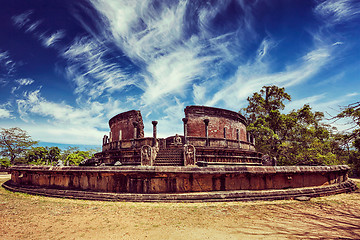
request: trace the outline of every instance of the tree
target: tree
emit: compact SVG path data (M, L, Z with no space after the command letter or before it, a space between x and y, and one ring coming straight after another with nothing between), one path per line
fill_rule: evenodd
M92 150L84 151L77 150L77 151L70 153L66 158L66 163L68 163L70 165L79 165L83 160L91 158L93 156L93 152Z
M291 99L290 95L286 93L284 88L279 88L276 86L264 86L259 93L255 93L247 99L249 103L247 108L242 109L248 120L248 125L247 130L256 137L256 150L277 159L280 165L328 165L344 163L344 158L338 156L343 152L339 144L339 139L332 131L329 125L323 124L324 114L321 112L313 112L310 106L306 104L298 110L294 110L287 114L281 113L285 106L284 102Z
M27 150L24 157L27 163L39 165L45 165L52 164L56 162L60 159L60 152L61 150L57 147L32 147L31 149Z
M292 119L293 124L291 124L291 128L285 128L281 130L279 134L281 137L281 143L279 147L279 162L283 165L293 164L302 165L332 165L340 163L339 159L335 153L338 149L338 146L333 134L329 125L322 123L324 116L323 112L312 112L309 105L305 104L302 108L296 111L294 110L285 116Z
M60 154L61 152L60 148L56 147L51 147L48 149L47 160L47 164L49 163L51 164L56 162L61 158L61 154Z
M255 136L257 144L257 150L264 153L277 158L280 144L279 133L286 123L291 124L291 121L285 122L288 120L284 115L279 112L285 108L284 100L290 101L291 99L290 95L286 93L284 88L280 88L276 86L264 86L260 91L260 93L254 93L252 96L247 98L248 106L242 109L243 113L248 120L248 132L254 136Z
M27 132L17 127L13 127L15 128L10 128L8 129L2 128L0 132L0 154L3 156L8 157L10 158L10 162L11 164L15 164L17 159L23 155L25 150L37 143L37 141L33 141L29 135L28 136Z
M27 150L24 157L27 163L31 164L42 165L46 164L48 151L45 147L32 147L31 149Z
M0 158L0 170L2 168L6 168L10 166L11 164L10 165L10 160L7 158Z
M335 120L347 118L351 120L350 124L354 125L348 130L352 130L351 132L344 134L342 138L343 144L347 146L348 156L349 157L348 162L352 169L354 175L360 176L360 102L355 102L343 108L341 112L334 118Z

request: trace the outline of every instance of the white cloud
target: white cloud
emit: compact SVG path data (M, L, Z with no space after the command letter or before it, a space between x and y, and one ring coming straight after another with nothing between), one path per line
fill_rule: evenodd
M102 109L98 107L96 103L94 103L83 109L78 109L64 103L57 103L49 101L41 97L40 90L36 90L31 92L26 92L24 96L26 98L17 100L19 112L23 120L27 122L27 116L30 114L36 114L45 117L50 117L51 121L58 123L68 123L78 125L95 125L101 123L102 112L101 111Z
M150 124L152 120L157 120L158 122L157 128L158 132L158 137L162 138L171 136L177 134L183 135L183 126L182 119L184 116L184 111L185 105L182 101L175 97L170 99L165 103L165 102L161 104L161 117L158 119L153 119L151 115L150 116L145 116L144 118L145 132L145 136L152 136L152 125ZM146 113L149 109L144 109L143 112Z
M15 70L15 65L16 65L14 61L10 58L10 55L8 51L1 51L1 48L0 50L0 77L1 75L6 76L11 75Z
M30 18L29 20L30 15L34 12L31 10L29 10L25 12L18 15L12 17L12 19L15 25L20 28L24 26L30 22Z
M34 81L33 79L27 78L21 78L23 79L18 79L14 81L17 82L20 86L24 86L31 85Z
M327 0L318 5L315 9L315 12L331 23L336 23L348 21L360 14L360 3L355 1L349 0Z
M34 82L34 80L29 78L24 78L20 79L16 79L15 82L19 85L17 86L12 87L12 89L11 93L13 93L19 89L20 89L21 86L25 86L30 85Z
M272 85L274 84L283 87L291 87L299 84L309 79L321 70L331 59L331 47L327 46L323 46L315 49L307 53L295 63L287 66L284 71L278 72L272 72L271 60L266 60L266 56L271 46L275 46L277 44L271 42L268 38L262 42L259 48L258 53L254 61L243 65L239 65L238 69L233 78L223 85L219 79L218 89L213 96L212 96L206 101L205 105L226 107L237 111L240 108L239 103L245 103L244 100L254 92L257 92L263 85Z
M319 100L320 101L323 99L325 99L326 95L324 92L323 94L315 95L308 97L291 101L290 103L286 104L286 106L285 110L289 112L292 110L296 110L302 107L304 104L308 104L312 106L319 104Z
M152 1L137 1L92 1L93 5L102 15L105 26L104 35L109 41L113 41L124 53L133 62L139 66L144 81L137 84L144 92L141 98L144 104L153 104L161 99L175 95L179 97L186 96L186 92L192 89L189 86L199 79L211 79L223 73L222 67L234 59L238 58L239 48L250 39L254 38L254 34L252 27L253 18L251 9L252 5L245 5L240 2L240 6L245 11L239 22L239 27L230 33L214 32L212 24L218 13L228 8L230 1L216 3L210 7L206 4L200 4L196 10L192 9L189 1L182 0L178 2L166 3L162 2L155 6ZM187 30L192 27L198 31L190 36ZM266 54L269 45L264 44L262 54Z
M352 92L354 93L349 93L344 96L348 97L352 97L359 96L360 94L356 92Z
M205 98L206 91L206 87L202 85L200 85L194 84L193 87L193 96L195 104L200 104L200 106Z
M41 34L39 37L39 38L42 42L45 47L50 47L52 46L61 39L65 36L65 31L63 30L59 30L49 36L46 36L46 34Z
M88 38L81 38L74 41L74 43L65 50L61 55L69 62L66 70L68 78L73 80L76 85L76 93L87 95L94 99L106 93L112 93L115 91L124 89L124 87L135 84L134 76L130 76L116 63L109 62L108 58L110 54L108 49L102 45L102 44Z
M25 31L28 32L34 32L38 27L41 23L43 21L39 20L33 23L28 26L27 27Z
M102 131L95 128L91 126L70 126L67 124L63 124L61 123L56 125L52 124L48 124L34 125L36 124L26 126L26 129L32 137L34 139L39 139L43 142L49 142L67 144L74 144L95 145L102 146L102 136L108 133L107 131Z
M74 107L64 102L56 102L50 101L41 96L41 91L40 89L30 92L25 92L23 98L17 100L18 110L20 117L26 123L26 127L34 138L44 141L62 143L85 144L100 144L102 137L107 132L108 127L107 123L109 119L119 113L130 110L122 107L129 104L123 103L116 99L108 98L106 102L101 103L97 101L88 101L82 105Z
M208 59L198 57L195 49L179 49L178 51L159 58L148 66L147 70L150 75L145 77L146 86L144 88L145 91L142 97L144 104L152 104L162 97L176 93L181 95L184 91L186 86L204 73L206 63Z
M11 112L7 109L0 107L0 119L3 118L11 118Z

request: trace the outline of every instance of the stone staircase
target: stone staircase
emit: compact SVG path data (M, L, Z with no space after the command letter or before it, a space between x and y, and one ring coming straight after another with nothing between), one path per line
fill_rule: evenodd
M159 149L159 151L154 162L154 166L182 166L184 165L183 160L183 150L180 148L168 148L164 149Z

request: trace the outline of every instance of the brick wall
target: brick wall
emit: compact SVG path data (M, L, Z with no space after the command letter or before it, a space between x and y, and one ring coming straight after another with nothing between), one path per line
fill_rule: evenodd
M134 138L134 134L135 130L134 123L135 121L137 124L137 128L136 130L137 134L136 138L143 138L144 136L144 127L141 114L140 111L133 110L119 114L115 116L109 120L109 124L111 133L111 141L127 140L132 139ZM120 140L120 136L121 134L121 138Z
M185 108L185 116L188 120L187 125L187 130L188 136L199 137L206 137L205 128L205 124L204 120L207 119L209 120L208 125L208 138L224 138L226 134L226 139L232 140L236 140L247 141L246 133L246 129L245 118L241 115L235 112L223 109L201 106L189 106Z

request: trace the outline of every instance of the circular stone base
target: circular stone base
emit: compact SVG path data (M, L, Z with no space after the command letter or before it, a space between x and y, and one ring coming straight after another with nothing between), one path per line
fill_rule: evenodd
M53 197L77 199L90 200L113 201L153 202L217 202L240 201L271 200L276 200L293 199L301 197L317 197L335 194L351 192L357 189L356 185L353 181L349 180L342 183L322 186L275 190L248 190L226 191L203 192L181 193L160 193L156 194L132 193L114 193L74 190L68 190L31 186L17 185L10 180L1 185L6 189L11 191Z

